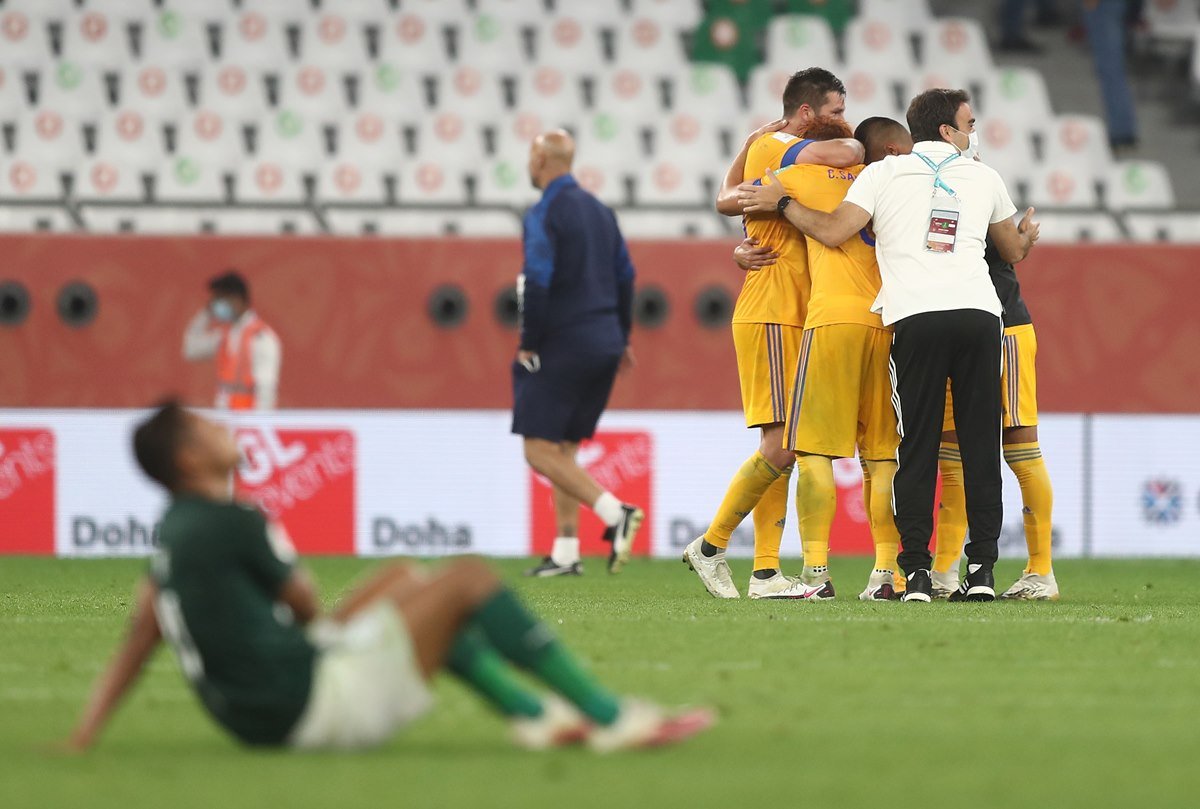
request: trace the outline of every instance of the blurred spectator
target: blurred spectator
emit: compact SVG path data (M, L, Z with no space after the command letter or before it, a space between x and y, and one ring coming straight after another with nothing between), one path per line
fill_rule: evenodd
M1110 143L1117 150L1133 148L1137 141L1137 130L1135 110L1128 78L1125 55L1125 31L1131 4L1126 0L1082 0L1083 21L1103 99Z
M276 333L250 307L250 293L245 279L235 271L230 271L210 280L208 287L211 297L208 305L191 320L184 335L183 354L188 361L199 361L216 358L217 392L215 405L218 409L239 410L268 410L276 407L281 361L281 345Z
M1027 38L1025 27L1028 9L1031 4L1030 0L1002 0L1000 12L1001 36L998 48L1003 51L1033 53L1040 52L1041 48ZM1033 4L1036 8L1036 22L1040 25L1054 25L1062 22L1062 18L1057 6L1057 0L1033 0Z

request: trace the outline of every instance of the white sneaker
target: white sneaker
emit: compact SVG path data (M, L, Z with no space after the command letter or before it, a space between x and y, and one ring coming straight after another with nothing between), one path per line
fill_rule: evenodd
M1028 573L1023 574L1010 588L1000 595L1000 599L1011 600L1045 600L1058 601L1060 596L1059 589L1053 572L1047 575Z
M932 589L932 599L948 599L951 594L959 589L960 582L959 578L959 574L957 570L952 570L944 573L940 573L936 571L931 571Z
M588 737L588 744L594 752L603 753L668 745L682 741L708 728L715 720L714 714L706 709L694 709L675 714L671 714L655 704L641 700L628 699L621 701L620 712L616 721L610 726L595 726Z
M752 599L791 598L795 595L783 595L801 583L798 577L786 576L777 570L774 575L767 579L759 579L752 575L748 587L748 597Z
M729 567L723 552L711 557L704 556L700 551L703 536L689 544L684 551L682 560L691 570L695 572L710 594L717 598L735 599L740 597L740 593L733 582Z
M870 575L867 587L859 596L860 601L889 601L898 600L899 596L896 591L894 574L890 571L875 570Z
M585 742L591 731L590 723L573 705L554 695L547 695L543 700L543 714L535 718L526 717L515 719L511 722L510 731L512 740L515 745L524 749L537 751L577 744Z

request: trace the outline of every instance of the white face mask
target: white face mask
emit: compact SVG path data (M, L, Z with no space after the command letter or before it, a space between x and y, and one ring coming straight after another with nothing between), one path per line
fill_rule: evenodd
M960 149L960 155L965 159L975 159L978 157L979 143L979 137L978 132L963 133L962 130L954 129L961 134L967 134L968 140L968 146L964 149Z
M232 322L234 319L234 313L232 304L228 300L222 299L216 299L210 305L210 314L217 320L223 322Z

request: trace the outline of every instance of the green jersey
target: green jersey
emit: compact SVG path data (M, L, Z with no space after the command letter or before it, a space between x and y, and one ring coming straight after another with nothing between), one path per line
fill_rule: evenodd
M275 535L260 512L246 506L187 496L175 498L163 518L160 530L160 550L151 563L151 574L157 586L156 616L164 637L172 644L185 674L214 719L247 744L277 744L283 742L301 714L308 699L316 651L301 628L295 624L289 609L275 600L292 571L295 554L285 536Z

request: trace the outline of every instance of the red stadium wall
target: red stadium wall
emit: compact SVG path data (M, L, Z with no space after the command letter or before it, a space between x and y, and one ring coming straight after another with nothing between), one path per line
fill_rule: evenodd
M0 238L0 285L13 280L27 289L32 309L19 325L0 325L0 407L142 407L171 391L194 403L207 403L212 397L212 367L184 363L179 348L185 323L205 301L205 279L228 267L240 268L251 281L255 306L280 334L285 350L280 406L291 408L501 408L509 406L508 372L517 336L494 315L496 297L511 285L521 263L517 241L293 238L288 239L11 236ZM1040 247L1019 270L1039 332L1039 405L1048 412L1196 412L1200 377L1200 318L1194 314L1200 295L1200 249L1166 246L1125 245L1096 247ZM659 287L666 295L668 312L659 328L638 328L634 342L641 366L619 383L613 407L645 409L737 409L740 405L729 329L701 325L696 314L698 297L715 287L735 296L741 278L729 259L732 242L635 242L631 248L642 288ZM73 281L84 281L97 294L97 315L87 325L72 327L59 316L59 293ZM438 327L428 314L431 295L443 285L458 285L467 300L467 317L455 328Z

